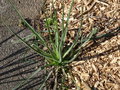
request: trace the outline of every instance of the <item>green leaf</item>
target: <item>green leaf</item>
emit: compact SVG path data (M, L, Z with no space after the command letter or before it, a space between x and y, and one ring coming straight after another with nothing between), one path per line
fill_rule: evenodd
M64 54L63 57L64 58L68 55L73 48L78 44L78 40L81 35L82 22L81 21L80 27L79 27L77 35L75 39L72 44Z
M63 44L62 36L61 36L60 40L61 38L60 42L59 49L60 61L58 62L62 62L62 50L63 46L62 42ZM62 4L62 27L61 25L62 29L61 27L62 31L62 35L64 33L64 27L65 29L64 24L64 4Z
M12 5L12 6L15 10L17 12L18 16L20 16L21 19L27 27L31 30L33 34L35 34L36 37L40 40L41 44L47 46L46 41L45 42L40 33L38 34L34 29L23 17L19 12L15 6L14 6L10 0L7 1Z
M87 45L88 41L90 41L93 35L96 34L97 30L97 28L93 28L91 32L88 36L84 41L84 43L82 40L82 45L81 43L80 47L78 47L77 51L76 49L74 56L73 54L73 58L72 58L67 62L64 63L69 63L76 59L80 53L82 47L85 47Z
M43 83L40 87L39 90L43 90L44 85L45 87L45 82L48 80L51 75L53 71L49 72L49 73L45 79Z
M69 11L67 18L66 25L63 32L62 31L62 36L61 41L62 39L61 43L62 41L62 46L63 46L66 39L67 34L68 30L68 26L70 17L70 13L71 13L74 2L74 0L72 0Z
M68 14L66 24L65 28L64 25L64 5L63 8L62 21L62 34L60 43L59 48L60 62L62 62L62 50L64 46L65 41L67 34L68 30L68 26L69 22L70 14L71 13L74 2L74 0L72 0Z
M51 65L48 64L39 68L28 78L24 81L22 82L14 88L11 90L16 90L21 87L21 86L26 84L29 80L42 70L46 67Z
M28 41L31 39L34 39L32 38L36 36L32 33L30 35L26 35L28 36L22 38L23 40ZM22 42L21 40L16 40L11 42L15 43L14 44Z
M12 5L12 6L15 10L17 13L19 17L20 15L21 21L22 19L25 25L26 23L26 25L32 32L36 37L38 39L39 39L40 44L47 47L50 54L51 53L52 53L51 49L49 48L46 42L43 38L40 33L37 33L34 29L22 16L16 8L11 2L10 0L7 1ZM30 47L28 44L27 45Z
M8 30L11 31L15 36L18 37L24 44L36 52L37 53L42 56L47 58L51 58L51 55L47 53L46 53L44 51L37 47L35 47L35 44L33 48L31 45L28 44L24 39L22 39L20 36L17 35L15 32L9 28L9 26L3 22L4 24L7 27ZM37 48L37 49L36 48ZM43 53L44 52L44 53Z

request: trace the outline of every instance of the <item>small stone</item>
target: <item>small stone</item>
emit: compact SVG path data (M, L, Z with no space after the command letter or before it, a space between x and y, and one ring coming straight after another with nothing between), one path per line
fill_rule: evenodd
M48 48L47 47L43 47L43 50L47 50Z

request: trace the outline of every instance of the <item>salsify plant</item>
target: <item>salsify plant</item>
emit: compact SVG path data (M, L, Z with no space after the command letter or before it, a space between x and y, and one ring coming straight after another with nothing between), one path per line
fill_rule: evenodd
M44 69L45 69L45 67L51 66L52 68L53 69L49 72L48 73L44 81L41 85L39 89L39 90L43 90L43 86L44 87L47 80L49 79L53 72L55 72L55 75L54 90L56 90L59 84L58 83L58 74L63 75L61 79L61 83L63 80L62 79L65 79L67 76L66 72L67 73L66 69L68 68L70 63L74 61L78 57L81 52L81 48L85 47L88 43L93 37L97 32L97 28L93 28L90 33L86 36L83 36L81 31L82 23L82 18L80 21L80 25L75 37L74 36L74 41L69 45L66 44L66 40L68 33L69 28L68 28L70 16L74 2L74 0L71 1L71 3L68 14L67 19L68 20L64 21L64 6L63 4L62 19L62 24L60 27L57 17L57 12L54 8L54 4L53 7L54 11L51 17L47 18L47 16L45 20L44 19L45 27L47 30L48 36L47 38L42 35L42 33L36 31L22 16L18 11L14 5L12 4L10 0L8 0L9 2L16 11L20 17L22 21L32 33L32 34L24 38L22 38L18 35L5 24L8 29L9 30L13 33L28 47L36 52L36 53L45 58L46 63L47 62L45 66L38 68L31 76L21 83L14 88L13 90L15 90L19 88L23 85L27 83L29 80L39 72ZM36 37L37 42L34 42L28 43L29 38L34 37L32 36ZM45 50L41 48L40 49L40 45L46 47L47 49ZM62 84L64 88L64 86L62 83L61 86Z

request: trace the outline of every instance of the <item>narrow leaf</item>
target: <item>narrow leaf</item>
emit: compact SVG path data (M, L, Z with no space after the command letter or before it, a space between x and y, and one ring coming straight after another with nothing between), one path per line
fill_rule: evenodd
M29 78L22 82L14 88L11 90L16 90L21 87L21 86L26 84L31 78L35 76L35 75L46 67L50 65L45 65L45 66L38 68Z
M45 87L45 82L48 80L51 75L53 71L49 72L49 73L47 77L46 77L42 85L40 86L39 90L43 90L44 85Z

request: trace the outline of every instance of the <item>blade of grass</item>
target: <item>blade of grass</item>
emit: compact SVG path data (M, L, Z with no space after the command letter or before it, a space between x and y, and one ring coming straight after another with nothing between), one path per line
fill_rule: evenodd
M45 83L49 78L51 75L53 71L49 72L49 73L47 77L46 77L43 83L40 87L39 90L43 90L43 88L45 84Z
M12 30L11 30L7 24L6 25L4 21L3 23L7 28L9 31L10 31L18 38L27 46L33 50L40 55L44 57L51 58L51 55L47 53L46 54L39 52L41 51L37 52L39 51L37 50L26 42L25 41L24 39L23 39L19 36ZM45 51L40 50L43 52Z
M46 25L48 32L48 34L51 46L52 52L51 50L51 54L54 58L55 56L55 51L54 53L55 49L55 45L52 38L51 33L52 30L50 28L50 23L49 25L50 21L47 19L50 19L45 16L46 18Z
M15 10L17 13L19 17L20 15L21 21L22 19L25 24L26 25L27 25L30 30L31 30L34 35L35 33L35 35L39 40L39 41L41 44L42 45L47 47L50 54L52 55L53 52L51 50L44 39L42 38L41 34L36 32L32 26L25 20L16 8L12 3L10 0L7 1L12 5L12 6Z
M23 40L28 41L34 37L36 36L32 33L33 34L31 34L27 36L22 38ZM15 44L18 43L19 43L22 41L20 40L11 41Z
M22 82L14 88L11 90L16 90L21 87L21 86L25 84L33 77L39 72L45 68L46 67L51 65L48 65L50 64L46 65L37 69L31 76L24 81Z
M53 12L51 14L50 18L47 18L46 15L45 15L47 23L46 22L47 26L47 27L49 34L48 34L51 42L52 44L53 51L55 51L56 47L51 35L51 31L53 31L54 34L54 29L55 28L52 28L53 30L50 30L51 27L55 27L54 26L54 25L53 26L49 24L55 24L54 23L54 17L55 13L54 9L55 11L54 5L54 1L52 0L52 4ZM48 13L47 13L48 15L50 14ZM50 19L50 20L49 21L49 19ZM52 21L52 22L51 23L51 21Z
M81 35L82 22L81 20L81 23L79 27L77 35L75 39L72 44L66 52L64 53L63 58L65 58L74 47L78 44L78 40Z
M52 27L50 26L55 27L49 24L52 23L54 25L54 17L52 15L51 18L47 18L46 16L46 25L48 32L48 34L51 45L52 50L54 54L52 55L55 56L56 56L56 46L54 41L51 35L51 29L50 28ZM53 31L52 33L54 34L56 32ZM55 29L53 28L52 28L53 30ZM49 21L49 19L50 19L50 20Z
M64 44L68 30L68 26L70 15L72 9L73 3L74 5L74 0L72 0L68 14L66 24L66 26L63 25L65 24L64 17L64 5L63 3L63 7L62 11L63 9L62 14L62 33L59 47L59 52L60 58L60 62L62 62L62 50L64 46Z
M82 36L82 34L80 36L81 37L81 40L80 41L77 41L76 46L78 43L81 43L83 45L85 44L85 42L88 42L86 40L92 40L94 37L93 36L96 35L98 31L97 28L95 28L92 30L92 33L88 35L87 35L87 38L85 38L86 36ZM89 38L90 35L92 34L92 37ZM84 47L84 46L81 46ZM89 39L88 39L89 38Z
M81 43L82 43L81 47L84 47L88 41L90 41L94 35L98 32L98 29L97 28L93 28L91 32L88 36L88 37L82 40Z
M21 19L25 24L32 32L34 35L35 33L35 35L40 41L42 45L45 45L49 50L49 48L46 43L46 42L42 37L40 33L38 34L34 29L23 17L12 3L10 0L7 0L11 5L17 13L18 15L18 17L19 15Z
M92 37L96 32L97 28L93 28L93 29L89 35L88 36L85 42L83 42L80 46L75 52L77 54L74 54L73 58L72 58L68 61L63 63L67 63L66 64L71 62L77 58L80 52L82 47L86 47L85 46L88 42L88 40L89 42Z
M60 58L61 57L59 51L59 42L60 44L59 40L60 36L59 35L58 27L57 14L56 15L57 12L55 10L55 19L54 24L55 36L55 45L56 49L55 47L56 51L55 50L57 58Z
M44 57L52 60L56 62L58 62L56 57L53 55L47 53L40 49L38 45L34 44L31 45L35 48L36 48L36 51L45 55L47 57Z
M62 26L61 30L62 28L62 33L64 33L64 27L65 29L64 24L65 24L64 19L64 1L62 4L62 24L61 28ZM63 61L62 60L62 36L61 34L60 46L59 44L59 49L60 61L59 62Z
M34 49L37 51L37 52L42 54L48 58L49 57L50 58L51 57L52 58L50 54L48 53L47 53L41 49L40 49L38 45L34 44L30 45L35 48Z
M62 80L61 83L61 90L68 90L68 89L65 85L66 80L67 76L67 72L66 74L64 67L61 68L62 72L62 76L63 75L61 79Z
M51 30L51 26L54 27L54 26L51 25L51 24L54 24L54 17L53 17L53 14L50 16L50 18L47 18L47 16L45 15L46 18L45 19L46 19L46 27L48 32L49 39L51 44L51 48L52 48L52 53L51 53L53 55L53 57L56 56L56 53L55 52L56 52L56 46L54 42L54 39L52 38L52 35L51 32L54 33L53 29L54 30L54 28L52 28L53 30ZM52 53L53 53L53 54Z
M52 42L52 46L54 54L54 57L55 55L57 59L58 58L60 57L59 52L59 36L58 25L57 16L57 12L54 7L54 3L52 0L52 5L53 13L51 15L50 20L47 20L50 18L46 19L46 23L47 29L48 27L50 41ZM54 39L51 37L50 28L52 28L53 32L54 36L55 34Z
M52 5L53 11L53 15L54 23L53 21L54 29L53 27L55 34L55 44L58 49L59 45L58 47L59 43L59 36L58 25L57 16L57 12L54 6L54 4L53 0L52 1Z
M78 39L81 37L82 33L81 35L82 32L81 31L83 19L83 16L81 16L80 19L80 23L79 28L77 33L77 37L76 35L75 39L72 44L66 52L64 53L63 58L67 56L72 49L78 44ZM83 14L83 5L82 7L82 11L81 11Z
M57 90L58 77L58 72L60 68L59 67L56 69L55 76L55 82L53 90Z
M62 34L62 39L61 37L62 42L61 40L62 44L62 48L64 44L64 42L65 42L68 30L68 26L70 17L70 13L71 13L74 2L74 0L72 0L68 14L67 18L66 25Z

